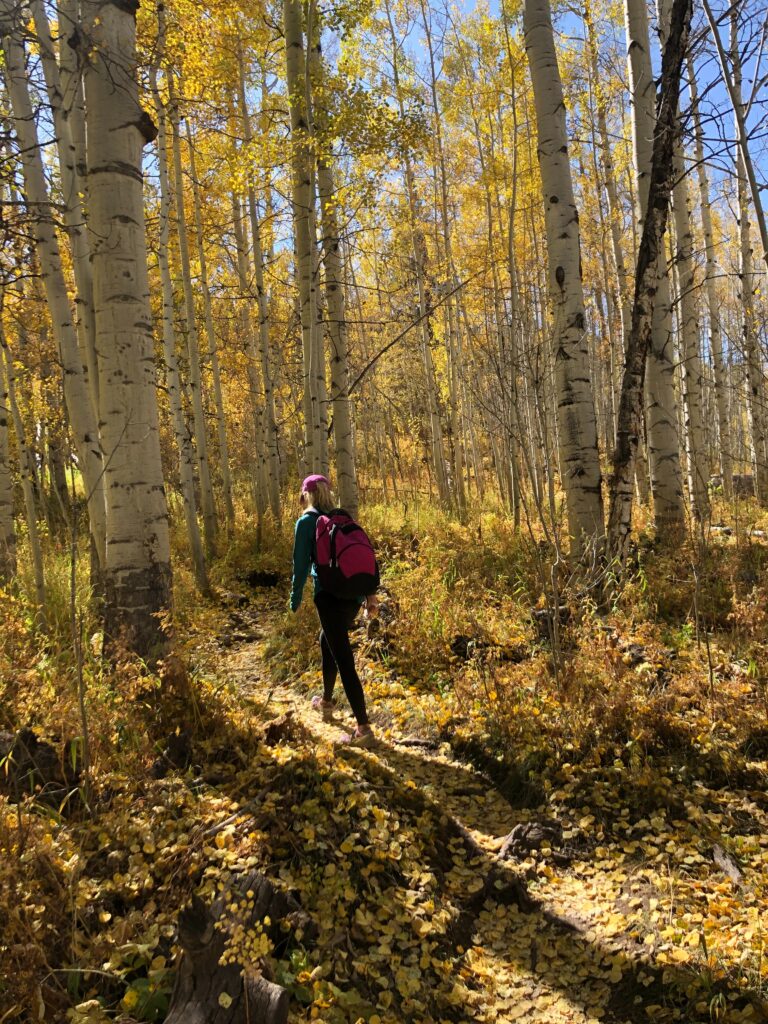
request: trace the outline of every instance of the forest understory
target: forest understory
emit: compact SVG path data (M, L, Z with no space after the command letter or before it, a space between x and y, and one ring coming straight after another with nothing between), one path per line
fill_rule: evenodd
M357 657L380 743L372 750L341 749L337 741L350 719L341 691L334 719L324 722L309 706L319 680L314 608L286 613L290 534L238 537L217 569L217 599L201 604L177 561L174 653L155 674L131 656L112 668L101 662L98 633L84 622L83 676L91 762L88 778L82 770L82 721L62 599L62 625L42 648L23 594L4 599L0 706L5 747L16 736L15 756L5 759L0 800L0 1020L149 1021L194 1019L182 1002L181 908L225 898L219 933L226 964L212 981L217 1020L235 1020L244 985L267 979L287 992L289 1019L340 1022L758 1021L768 1019L765 913L768 891L768 730L765 515L748 506L724 515L706 545L664 550L639 536L633 567L614 609L601 615L565 577L555 644L540 567L550 561L540 542L515 534L506 518L485 512L465 526L432 510L379 505L364 510L384 565L382 614L356 631ZM255 878L283 917L259 916ZM61 551L61 588L66 591L66 551ZM20 734L32 761L20 757Z

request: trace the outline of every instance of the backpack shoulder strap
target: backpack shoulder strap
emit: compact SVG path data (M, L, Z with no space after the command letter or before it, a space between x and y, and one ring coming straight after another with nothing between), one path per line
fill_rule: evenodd
M311 559L313 563L317 563L317 524L319 519L322 514L319 510L312 508L314 509L307 509L304 514L312 516L314 519L314 528L312 536L312 540Z

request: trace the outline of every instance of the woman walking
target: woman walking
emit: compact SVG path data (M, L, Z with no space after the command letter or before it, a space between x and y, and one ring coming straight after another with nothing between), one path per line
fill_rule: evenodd
M318 579L315 548L316 519L322 514L331 512L335 508L328 478L319 473L307 477L302 483L301 494L302 515L296 520L293 553L293 575L290 602L291 611L296 612L300 606L307 577L311 573L314 585L314 600L321 626L320 641L322 661L323 694L312 699L312 707L330 717L335 706L333 696L337 675L340 674L345 693L357 722L353 735L342 735L342 741L355 746L371 746L375 739L367 714L364 692L355 665L349 636L349 632L362 605L370 612L376 609L376 597L344 599L323 590Z

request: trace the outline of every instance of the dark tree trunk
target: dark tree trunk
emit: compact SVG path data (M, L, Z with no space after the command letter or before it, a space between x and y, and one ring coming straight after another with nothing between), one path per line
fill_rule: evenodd
M617 422L617 435L610 486L610 507L608 523L609 556L619 568L623 565L631 530L635 467L643 420L643 401L646 360L651 341L654 302L658 285L658 256L663 253L663 242L667 225L674 162L673 157L682 67L687 48L692 9L691 0L673 0L669 33L662 60L662 74L657 103L657 115L647 213L643 226L636 270L634 299Z

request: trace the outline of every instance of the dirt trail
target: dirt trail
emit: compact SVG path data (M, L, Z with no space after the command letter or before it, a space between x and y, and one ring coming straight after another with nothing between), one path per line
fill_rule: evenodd
M471 913L468 948L456 947L455 971L461 978L466 1019L482 1022L529 1021L538 1024L711 1019L702 1005L700 1018L689 1006L685 1016L666 1004L661 968L648 961L643 927L632 928L644 910L642 898L631 903L633 887L625 868L619 871L600 848L565 867L553 867L546 856L511 863L510 870L528 875L529 890L538 905L532 912L488 898ZM405 734L371 678L371 667L362 668L365 688L378 694L370 703L373 723L387 723L377 747L367 750L337 749L337 756L353 766L362 783L390 776L406 789L416 791L468 830L486 857L471 864L459 857L443 882L455 905L471 905L488 872L495 870L502 841L516 824L536 818L535 812L514 810L483 774L453 756L448 743L431 750L413 744L413 733ZM326 722L310 707L311 679L275 686L263 659L265 640L256 640L231 651L225 670L236 682L244 699L275 718L290 712L319 750L338 743L341 733L350 728L350 714L339 683L339 706L332 720ZM265 637L280 624L273 600L259 608L259 625ZM663 982L685 983L674 965L667 966ZM416 691L406 696L416 704L421 698ZM402 698L396 689L393 703ZM382 1014L381 1021L395 1019Z

